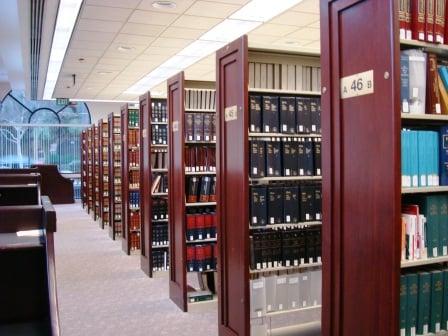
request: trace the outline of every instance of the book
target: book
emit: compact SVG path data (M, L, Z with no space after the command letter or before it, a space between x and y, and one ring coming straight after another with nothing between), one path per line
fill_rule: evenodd
M429 330L430 307L431 291L431 277L430 273L426 272L420 272L418 275L418 281L419 285L418 294L418 301L417 322L417 326L416 333L419 335L424 335L428 334Z
M443 44L444 42L445 30L445 12L446 0L435 0L435 6L434 27L434 39L436 43L439 43Z
M435 42L434 35L434 29L435 9L435 0L426 0L425 26L426 40L426 41L431 42Z
M409 113L421 114L425 114L426 100L426 75L427 71L426 60L426 55L423 51L414 49L406 50L401 52L401 55L408 58L409 64Z
M431 271L431 300L430 314L429 331L433 333L440 332L441 328L442 320L443 298L443 291L444 287L443 282L443 274L440 270Z
M434 53L428 53L427 58L427 65L428 69L427 76L427 83L426 102L427 106L426 109L426 113L433 114L441 114L440 95L438 80L437 57Z
M280 97L280 128L282 133L292 134L296 133L296 106L294 97Z
M276 133L280 132L279 107L279 102L278 97L274 96L262 96L262 117L263 131L269 133Z
M261 96L256 96L252 95L249 97L250 103L250 132L261 132L262 130L262 123L261 102Z
M407 286L407 294L406 329L406 335L416 335L417 319L418 295L418 278L417 274L406 274Z
M416 40L425 41L426 39L425 23L426 17L426 0L412 0L411 9L412 7L412 39Z
M267 203L268 210L268 224L279 224L283 222L283 191L282 187L268 187L268 205Z
M251 226L265 226L267 223L267 188L263 186L257 186L255 187L251 187L250 193L251 197L250 209L251 217Z
M443 126L440 128L439 135L439 141L440 147L439 145L440 152L439 157L440 155L440 165L439 169L440 173L440 185L448 185L448 126Z
M448 330L448 269L445 269L443 272L444 275L443 280L444 287L443 292L444 298L443 302L442 317L442 322L441 329L446 330Z
M283 138L282 146L283 176L298 176L298 163L297 142L297 138Z
M299 214L300 216L298 204L299 196L299 186L285 186L283 190L283 218L284 216L283 223L299 223Z
M406 336L406 332L407 312L407 279L405 275L401 275L400 278L400 312L399 316L400 320L399 324L400 330L400 336Z
M250 140L250 158L249 162L250 168L250 177L256 178L265 177L265 166L266 162L265 153L265 141Z
M281 176L281 163L282 165L281 158L281 142L279 138L274 138L270 141L266 142L266 149L265 153L266 161L266 176L270 177L275 176Z

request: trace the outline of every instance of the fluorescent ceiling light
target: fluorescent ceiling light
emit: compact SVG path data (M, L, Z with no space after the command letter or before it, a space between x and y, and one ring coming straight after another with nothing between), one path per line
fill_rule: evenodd
M67 47L82 3L82 0L61 0L59 6L55 29L51 49L43 98L48 100L52 98L57 79L59 75Z
M252 0L232 15L202 35L200 38L189 45L148 74L124 92L130 94L141 94L156 86L175 74L214 52L228 43L249 32L278 15L301 2L303 0L279 0L275 1L261 0Z
M290 8L302 2L302 0L279 0L275 1L259 0L252 0L232 15L231 14L230 19L266 22Z
M199 39L202 40L224 42L230 42L243 35L249 32L257 27L263 23L261 22L252 21L236 20L226 19L201 36Z

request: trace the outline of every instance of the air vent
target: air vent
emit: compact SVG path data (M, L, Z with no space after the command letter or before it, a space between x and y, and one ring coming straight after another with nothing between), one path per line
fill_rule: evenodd
M31 6L31 23L30 27L31 31L30 46L30 62L31 70L30 68L31 80L31 99L37 99L38 79L39 73L39 66L41 43L41 39L43 19L44 9L44 4L45 0L30 0Z

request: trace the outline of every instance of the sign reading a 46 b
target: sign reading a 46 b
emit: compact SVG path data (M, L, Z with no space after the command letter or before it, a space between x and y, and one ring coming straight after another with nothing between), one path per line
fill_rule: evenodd
M374 93L374 74L373 70L369 70L364 72L349 76L341 78L341 98L345 99L358 96L370 94Z

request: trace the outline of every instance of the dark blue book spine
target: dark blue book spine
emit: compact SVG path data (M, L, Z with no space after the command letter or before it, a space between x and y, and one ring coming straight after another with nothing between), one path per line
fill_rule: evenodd
M440 162L439 161L440 167L440 185L448 185L448 126L444 126L440 128L440 144L439 148L440 152L439 158Z

